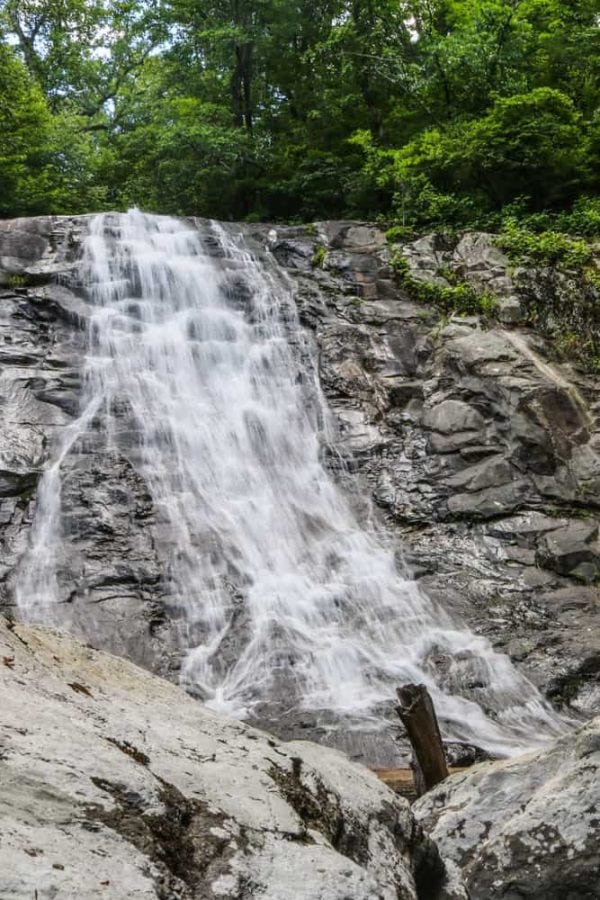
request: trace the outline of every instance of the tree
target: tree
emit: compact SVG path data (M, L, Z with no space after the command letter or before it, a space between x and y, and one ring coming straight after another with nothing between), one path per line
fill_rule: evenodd
M332 216L397 216L416 225L458 227L483 221L518 200L523 210L564 209L581 194L597 191L600 53L597 0L328 0L316 4L306 0L0 0L0 41L13 63L21 59L21 73L32 93L31 114L45 119L20 157L21 174L38 172L31 184L45 210L71 211L103 205L145 204L159 210L241 218L311 219Z
M49 180L49 164L51 129L51 118L42 92L30 76L25 67L8 46L0 44L0 214L6 216L44 211L45 195Z

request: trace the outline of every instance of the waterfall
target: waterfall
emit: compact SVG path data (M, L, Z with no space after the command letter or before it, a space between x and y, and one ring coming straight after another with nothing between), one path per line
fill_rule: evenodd
M377 727L399 684L422 681L430 688L447 738L473 742L498 753L512 753L544 740L564 727L531 684L501 655L434 604L399 566L389 534L357 515L349 495L323 464L323 448L332 441L333 427L319 387L310 341L297 320L292 286L274 265L255 259L239 234L215 224L199 230L179 220L133 212L94 217L85 243L81 271L92 310L81 415L70 427L41 484L30 549L17 584L17 598L24 618L49 621L56 596L53 560L60 537L60 465L91 426L104 428L107 444L120 445L124 409L136 436L135 465L147 484L162 529L171 536L163 576L183 613L189 642L181 670L181 681L212 707L242 718L274 699L291 709L321 711L362 727Z

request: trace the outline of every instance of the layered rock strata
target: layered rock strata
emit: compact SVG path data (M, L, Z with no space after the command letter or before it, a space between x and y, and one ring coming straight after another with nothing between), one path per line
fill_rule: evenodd
M600 545L598 538L600 498L600 439L598 381L569 364L554 361L552 344L522 322L527 302L537 303L543 273L521 270L519 279L491 235L468 234L452 240L431 236L392 251L379 229L353 223L322 223L309 228L280 229L271 251L296 281L301 318L314 332L319 352L321 383L340 427L336 449L343 452L347 466L369 484L374 499L399 537L404 558L423 588L523 666L549 697L588 712L600 708ZM448 286L449 275L497 297L496 317L490 322L478 316L449 316L411 296L410 288L397 285L390 264L393 253L402 252L413 278ZM563 304L576 303L565 288Z

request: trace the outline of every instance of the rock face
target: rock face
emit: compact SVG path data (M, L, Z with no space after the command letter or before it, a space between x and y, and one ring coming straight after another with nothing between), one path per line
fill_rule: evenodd
M293 277L301 319L313 334L322 385L339 428L329 465L358 498L365 485L398 537L399 552L424 589L514 658L550 697L588 713L600 704L600 634L598 517L600 508L600 443L598 383L570 366L552 363L544 338L520 325L523 300L506 260L488 235L466 235L458 242L429 236L402 249L415 277L439 280L447 270L497 293L502 321L488 327L476 317L446 319L435 309L413 301L393 280L384 233L368 225L338 222L291 228L245 227L250 241ZM28 542L40 475L79 405L87 310L75 264L88 219L53 217L0 223L0 607L14 613L16 573ZM57 572L63 598L56 620L84 637L92 615L97 644L155 671L175 676L181 659L180 614L165 582L155 508L136 466L134 435L130 453L114 452L94 427L63 463L62 553ZM520 282L535 283L535 271Z
M498 297L500 321L490 326L474 316L446 318L433 308L416 302L394 282L380 231L351 223L320 223L312 229L281 229L272 252L296 279L302 320L314 330L319 352L321 382L340 427L337 449L344 453L348 467L367 480L377 505L383 509L402 541L404 558L425 590L465 618L473 628L521 663L549 696L587 711L600 708L600 635L598 514L600 505L600 446L598 383L570 366L551 361L551 346L537 333L518 324L526 297L514 281L508 261L489 235L468 234L458 241L429 235L402 249L414 278L446 283L448 271ZM326 249L318 269L308 245ZM536 271L521 272L520 284L535 284Z
M461 866L471 900L518 900L525 897L535 900L592 900L600 895L600 719L595 719L576 734L562 739L549 750L508 761L481 764L465 774L453 776L417 802L414 808L418 818L434 837L442 853Z
M14 608L18 563L26 550L36 505L39 476L55 456L61 435L79 412L82 388L81 377L88 311L78 278L77 262L90 217L73 218L50 217L0 222L0 309L0 415L2 423L0 442L0 608ZM98 429L92 428L62 465L62 556L58 561L57 578L65 602L56 611L56 622L89 639L91 609L94 623L93 630L103 648L126 656L155 671L176 672L179 663L175 618L164 629L162 604L168 592L162 582L160 561L151 529L155 516L148 489L129 458L108 448ZM86 598L82 605L72 602L76 598Z
M0 896L5 900L108 898L176 900L237 900L259 896L268 900L406 900L466 897L457 881L446 891L441 857L413 819L407 802L393 794L372 774L335 751L300 742L284 745L263 733L211 713L176 687L124 661L92 650L56 631L9 624L0 617L0 667L2 679L0 729Z

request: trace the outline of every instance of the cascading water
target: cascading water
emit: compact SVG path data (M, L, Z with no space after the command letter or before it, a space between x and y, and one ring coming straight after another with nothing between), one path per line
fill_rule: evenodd
M60 535L60 465L93 423L105 430L107 443L120 443L115 409L126 405L138 442L136 466L146 481L161 523L172 536L164 576L184 613L188 648L181 680L214 707L241 717L274 700L288 708L324 711L364 728L376 727L398 684L419 681L430 687L447 738L471 741L501 754L533 746L564 727L542 700L533 686L483 640L456 624L398 569L393 548L383 531L359 523L348 497L323 465L322 454L329 426L307 341L296 318L292 289L279 273L252 257L238 236L215 224L203 234L181 221L134 212L94 217L85 245L82 271L92 309L82 414L68 429L55 460L42 479L30 548L16 591L23 617L48 620L56 597L53 566Z

